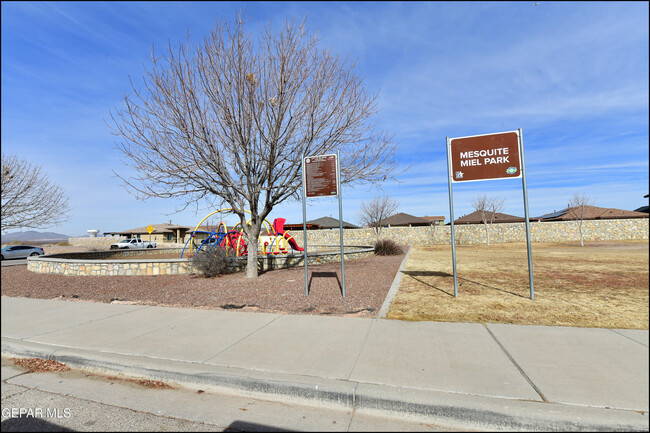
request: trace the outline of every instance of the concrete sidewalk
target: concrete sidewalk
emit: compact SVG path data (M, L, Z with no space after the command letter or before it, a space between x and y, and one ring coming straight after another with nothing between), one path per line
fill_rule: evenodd
M432 322L405 322L392 320L222 311L68 301L2 297L2 355L49 358L75 366L150 378L200 389L231 389L241 393L347 407L356 410L377 410L401 413L485 429L648 431L649 367L648 330L629 330Z

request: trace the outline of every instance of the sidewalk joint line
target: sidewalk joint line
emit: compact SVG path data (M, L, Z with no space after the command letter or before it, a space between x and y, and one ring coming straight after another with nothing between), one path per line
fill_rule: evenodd
M233 347L252 335L263 329L268 326L275 321L280 318L281 315L277 315L277 316L267 323L260 327L252 331L238 340L215 354L200 362L202 364L204 364L210 360L218 356L227 350Z
M348 425L346 431L349 432L350 430L351 425L354 419L356 412L356 401L357 389L360 383L356 382L352 394L352 411Z
M647 345L642 343L621 333L620 333L613 329L609 328L607 328L611 331L634 342L643 346L647 348L649 346Z
M535 391L539 395L543 402L549 402L545 396L542 392L533 382L529 377L506 349L492 332L489 328L485 322L483 325L487 331L509 359Z
M346 379L347 380L349 381L351 376L353 373L355 369L361 354L364 348L370 333L374 325L375 321L380 319L371 319L371 323L367 331L358 353L356 357L352 367Z

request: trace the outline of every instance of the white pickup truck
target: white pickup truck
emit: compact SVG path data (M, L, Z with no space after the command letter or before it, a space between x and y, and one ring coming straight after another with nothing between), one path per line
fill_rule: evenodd
M110 245L110 249L129 249L150 248L156 248L156 244L154 240L154 242L146 242L141 239L134 238L130 239L125 239L118 243L114 243Z

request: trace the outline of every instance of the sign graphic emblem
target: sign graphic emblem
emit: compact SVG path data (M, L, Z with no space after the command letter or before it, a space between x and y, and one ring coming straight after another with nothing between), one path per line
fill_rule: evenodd
M517 172L517 168L515 167L509 167L506 171L506 173L511 174L513 174Z

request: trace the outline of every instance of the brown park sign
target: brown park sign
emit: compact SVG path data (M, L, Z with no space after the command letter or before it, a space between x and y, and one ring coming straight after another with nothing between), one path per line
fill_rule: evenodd
M521 178L521 168L518 131L512 131L493 134L455 138L450 140L450 146L452 182L476 181L483 180L511 178Z
M304 159L304 170L306 197L334 196L338 195L337 169L336 154L323 155L306 157Z

